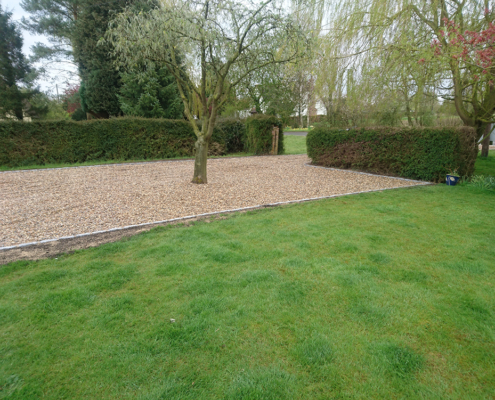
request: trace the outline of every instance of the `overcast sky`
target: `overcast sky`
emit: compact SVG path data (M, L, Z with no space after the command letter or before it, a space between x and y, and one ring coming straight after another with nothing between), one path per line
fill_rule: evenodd
M0 4L2 4L2 9L13 13L12 19L20 24L22 17L29 17L29 14L24 11L20 5L20 0L0 0ZM31 46L38 42L49 43L46 37L42 35L35 35L23 29L21 30L24 42L23 43L23 53L27 56L31 56ZM66 85L61 81L56 80L57 76L53 74L54 81L52 83L52 79L41 79L38 83L43 91L47 91L55 93L55 83L58 83L61 92Z
M24 11L20 5L20 0L0 0L3 10L9 11L13 13L12 19L17 22L19 22L23 16L27 17L30 15ZM25 55L31 55L30 47L37 42L43 42L48 43L46 37L38 35L34 35L30 33L23 29L22 31L24 42L23 50Z

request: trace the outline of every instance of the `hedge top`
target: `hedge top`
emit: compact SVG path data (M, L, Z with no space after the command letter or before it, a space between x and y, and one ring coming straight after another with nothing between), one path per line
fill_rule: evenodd
M0 121L0 165L13 167L25 165L42 165L46 163L76 163L94 160L115 160L160 159L178 157L193 157L195 152L194 144L197 139L190 123L184 120L151 119L132 117L117 118L82 121L69 120L24 122L14 121ZM246 151L246 122L233 118L217 120L209 148L209 155L218 155ZM247 120L258 121L251 125L251 137L261 138L258 142L263 144L268 130L270 131L270 146L272 125L281 126L280 120L274 117L258 116ZM280 134L279 154L283 154L283 134Z

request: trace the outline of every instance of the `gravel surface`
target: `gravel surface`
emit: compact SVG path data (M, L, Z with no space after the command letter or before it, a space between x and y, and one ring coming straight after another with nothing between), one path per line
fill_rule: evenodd
M0 247L98 231L130 225L165 220L180 217L272 203L395 187L408 186L416 183L398 179L360 174L347 171L337 171L305 166L309 160L306 155L213 159L208 161L208 185L192 185L193 160L166 162L94 166L79 168L32 170L0 173Z

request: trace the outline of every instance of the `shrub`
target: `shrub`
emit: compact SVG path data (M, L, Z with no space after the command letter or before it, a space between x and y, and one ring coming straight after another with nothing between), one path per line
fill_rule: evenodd
M272 149L272 131L274 126L279 126L279 135L278 154L284 154L283 131L283 126L281 122L276 116L256 115L247 119L246 124L246 147L247 151L257 154L269 154Z
M71 116L72 120L76 121L80 121L87 120L87 118L86 113L81 109L83 108L77 108L72 114Z
M246 134L246 126L244 122L236 118L225 118L217 121L212 139L221 139L225 147L226 152L229 153L243 152L245 150Z
M447 173L451 170L457 169L461 176L469 176L473 174L477 154L476 137L474 129L466 127L421 128L383 127L343 130L318 127L308 133L307 140L308 155L312 160L313 164L331 167L357 169L375 173L400 176L408 178L439 182L443 182Z
M28 122L4 121L0 122L0 165L15 167L23 165L53 163L73 163L94 160L116 160L168 158L194 155L194 143L196 138L190 124L183 120L148 119L138 118L117 118L85 121L50 121ZM212 152L221 153L225 151L225 141L220 130L213 134L211 146Z
M469 183L469 185L476 187L480 189L491 191L495 191L495 177L491 176L490 176L477 175L472 177Z

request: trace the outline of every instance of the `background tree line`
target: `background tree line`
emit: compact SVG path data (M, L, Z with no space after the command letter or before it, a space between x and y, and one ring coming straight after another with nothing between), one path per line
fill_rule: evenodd
M78 120L89 118L106 118L125 115L153 118L184 118L184 109L173 77L163 65L147 66L143 64L116 68L111 43L98 43L108 29L110 21L125 10L135 13L144 13L164 5L157 1L137 0L23 0L21 5L29 14L29 18L23 18L21 24L11 23L22 42L21 28L49 37L50 45L39 43L32 47L32 55L29 60L24 58L26 67L31 73L29 83L20 77L8 85L25 92L30 86L32 90L37 77L45 77L56 70L60 77L64 74L76 75L77 85L67 83L60 88L60 93L47 95L38 90L29 105L24 101L24 112L15 114L6 111L7 115L15 115L21 120L24 116L41 119L71 118ZM296 110L299 117L298 121L302 121L304 110L307 106L310 86L304 72L294 64L290 65L274 63L245 77L239 86L231 90L228 100L221 107L220 114L226 116L238 116L240 111L254 109L259 113L281 116L287 123ZM199 119L201 111L197 99L192 99L195 108L194 113ZM2 11L7 20L11 15ZM284 58L281 50L277 57ZM63 68L66 64L73 68ZM37 69L32 68L36 63Z
M110 19L129 6L136 12L145 11L157 5L149 1L94 0L87 1L23 0L22 7L31 14L18 25L11 20L11 14L0 8L0 44L1 48L0 61L2 68L0 90L0 107L3 117L11 117L22 120L26 117L38 119L65 119L108 118L114 116L128 115L155 118L182 118L183 108L173 79L165 69L160 67L151 69L141 66L120 71L116 69L109 44L98 45L98 41L105 35ZM50 73L55 66L65 63L77 67L65 71L77 75L78 85L68 84L56 95L43 94L35 85L36 78ZM21 27L46 36L51 40L49 45L39 43L32 48L32 57L28 60L22 53L22 38ZM36 69L32 66L36 63L41 66Z
M317 95L326 106L329 122L338 126L381 124L434 125L464 125L474 127L477 131L478 140L483 143L482 155L488 156L489 129L494 120L495 103L494 76L495 33L493 4L484 0L457 1L441 0L401 0L327 1L323 0L329 17L325 20L326 33L320 36L319 54L315 63L318 67L316 86Z
M278 115L291 125L311 125L309 110L318 102L325 111L325 122L334 126L357 126L374 124L423 126L439 124L450 125L462 124L475 127L483 144L483 155L487 154L488 128L492 122L495 102L493 57L495 36L494 11L487 0L472 0L465 2L438 0L366 0L357 2L348 0L278 0L277 5L287 10L312 39L304 57L293 63L273 63L245 77L242 82L229 92L229 97L219 110L220 115L239 115L239 111L254 108L257 112ZM24 104L24 115L60 117L67 109L45 97L34 89L35 73L42 74L53 62L64 61L76 65L81 83L75 97L64 102L78 101L81 111L70 113L76 118L104 118L121 115L135 115L147 117L183 117L183 106L173 77L168 70L158 63L152 67L144 64L122 66L117 72L111 43L99 41L107 33L109 22L125 10L139 14L170 4L177 6L179 1L150 2L142 0L63 0L23 0L22 6L31 16L22 21L22 27L50 37L50 46L38 44L34 47L31 62L44 62L36 72L27 60L20 61L20 46L16 54L2 55L2 65L10 65L15 74L2 73L2 91L13 94L18 87L17 95L1 96L18 105L2 105L2 111L10 107L9 115L20 116L19 104ZM9 19L9 14L2 10L3 43L19 41L20 31ZM199 99L191 98L192 113L199 118L201 111ZM282 47L275 56L281 58L287 50Z

